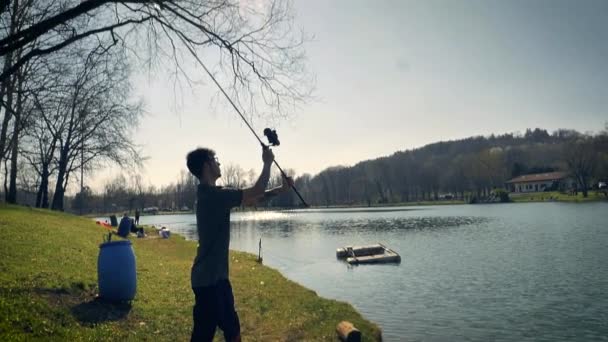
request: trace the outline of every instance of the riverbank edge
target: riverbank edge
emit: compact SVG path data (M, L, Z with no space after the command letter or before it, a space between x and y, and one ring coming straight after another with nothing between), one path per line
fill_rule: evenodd
M556 192L547 192L525 193L515 194L510 192L510 203L547 202L561 202L570 203L593 202L599 202L608 201L608 196L605 195L603 191L589 191L589 196L585 199L580 192L578 195L572 195ZM388 203L365 205L340 205L318 206L311 206L305 209L358 209L371 208L394 207L428 206L439 205L453 205L470 204L463 200L438 200L436 201L427 201L405 202ZM236 208L234 212L245 212L266 211L283 210L304 209L299 207L260 207L256 208ZM193 215L194 211L163 211L156 214L140 214L143 216L166 215ZM85 217L94 218L113 215L110 213L86 214ZM135 215L132 210L129 215ZM120 216L114 213L118 218Z
M138 291L135 299L127 306L106 305L96 300L97 286L97 258L100 243L107 230L87 218L32 208L0 204L0 221L3 237L0 241L0 340L58 339L79 340L134 340L188 340L191 329L191 310L194 299L190 287L190 267L196 251L196 242L187 240L178 235L172 235L170 239L160 239L151 228L147 239L131 239L137 260ZM275 269L257 263L256 255L230 250L230 274L244 338L255 341L276 340L336 340L335 327L342 320L351 321L361 330L366 340L381 340L381 332L378 326L365 318L350 304L320 297L313 291L286 278Z

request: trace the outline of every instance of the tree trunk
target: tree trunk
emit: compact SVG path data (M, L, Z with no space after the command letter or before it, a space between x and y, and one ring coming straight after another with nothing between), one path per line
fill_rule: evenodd
M64 211L64 195L65 191L64 184L64 180L67 168L68 158L68 148L62 148L61 152L59 164L57 181L52 203L51 209L53 210Z
M0 162L1 164L3 157L4 159L4 151L6 142L8 126L12 115L5 107L5 111L1 129L0 130ZM12 97L9 93L8 98L6 103L8 108L11 105L12 101ZM3 96L3 91L0 91L0 96ZM4 88L4 85L1 86Z
M377 178L375 181L378 194L380 197L380 201L381 203L385 203L385 196L383 188L381 183Z
M6 91L7 96L6 105L4 109L4 116L0 133L0 164L5 156L4 154L5 150L7 137L8 129L9 124L12 117L12 110L13 94L11 84L11 78L1 83L0 95L2 99Z
M22 92L23 74L19 71L17 74L17 97L16 110L14 114L15 118L12 139L11 171L10 172L9 191L7 195L7 203L17 204L17 187L16 183L18 164L18 158L19 152L18 148L19 142L19 136L21 128L22 104Z
M588 189L587 180L585 176L581 176L581 184L583 196L585 198L589 197L588 196Z
M5 194L6 193L8 192L7 182L9 177L8 176L8 169L6 161L4 163L4 177L3 185Z
M402 201L407 202L409 202L409 194L408 190L404 190L406 191L402 192Z
M11 108L12 110L12 77L8 77L0 81L0 99L4 99L4 95L7 94L7 99L5 111L0 133L0 164L4 156L4 150L6 146L6 142L8 126L12 115ZM13 36L17 28L17 24L18 0L13 1L13 10L11 15L9 36ZM12 65L13 55L12 51L6 54L4 60L3 73L8 70ZM4 5L8 7L8 4Z
M40 184L39 184L37 192L36 197L35 207L37 208L41 208L42 196L42 180Z
M53 198L51 210L63 211L64 209L63 205L64 195L64 189L62 184L63 178L63 173L60 172L58 176L58 181L56 185L55 192Z
M11 156L11 164L9 186L9 190L6 197L6 201L9 203L16 204L17 202L17 198L16 179L17 173L18 151L18 141L17 136L14 136L12 149ZM17 134L18 127L15 127L15 134ZM18 124L18 119L15 122L16 125Z
M49 208L48 191L48 181L49 175L48 164L43 164L42 168L42 172L41 181L37 195L36 207L41 208Z

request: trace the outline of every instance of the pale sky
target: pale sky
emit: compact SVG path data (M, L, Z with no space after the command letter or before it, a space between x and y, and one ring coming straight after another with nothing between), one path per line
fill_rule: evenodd
M351 1L304 0L295 2L296 24L316 38L306 46L309 65L317 80L315 94L318 99L301 107L291 118L275 125L282 145L274 150L281 167L295 169L298 175L305 173L315 174L330 166L347 165L440 141L494 133L499 134L540 127L552 130L563 128L597 132L603 128L608 116L608 0L455 1ZM209 97L218 91L210 85L175 99L172 86L158 77L152 81L142 75L134 78L137 92L146 102L147 114L134 136L148 158L143 173L144 182L158 186L173 183L185 165L185 154L199 145L214 148L222 164L235 163L246 169L261 167L261 151L255 139L235 112L226 106L211 107ZM107 169L85 181L97 190L116 170ZM267 122L252 123L260 135Z

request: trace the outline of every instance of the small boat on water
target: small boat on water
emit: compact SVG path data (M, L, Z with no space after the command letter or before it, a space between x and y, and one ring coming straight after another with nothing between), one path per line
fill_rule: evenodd
M378 243L373 245L363 246L347 246L342 248L338 248L336 252L337 259L345 259L350 264L360 264L383 263L400 263L401 259L400 255L396 252L382 244Z

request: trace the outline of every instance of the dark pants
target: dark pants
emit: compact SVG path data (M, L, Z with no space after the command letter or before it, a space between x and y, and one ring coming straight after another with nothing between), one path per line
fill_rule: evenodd
M226 341L240 340L240 324L238 315L235 310L234 305L234 300L232 288L228 279L220 281L213 286L201 287L194 287L195 303L193 310L193 317L194 325L191 340L193 342L206 341L212 341L218 326L223 332Z

